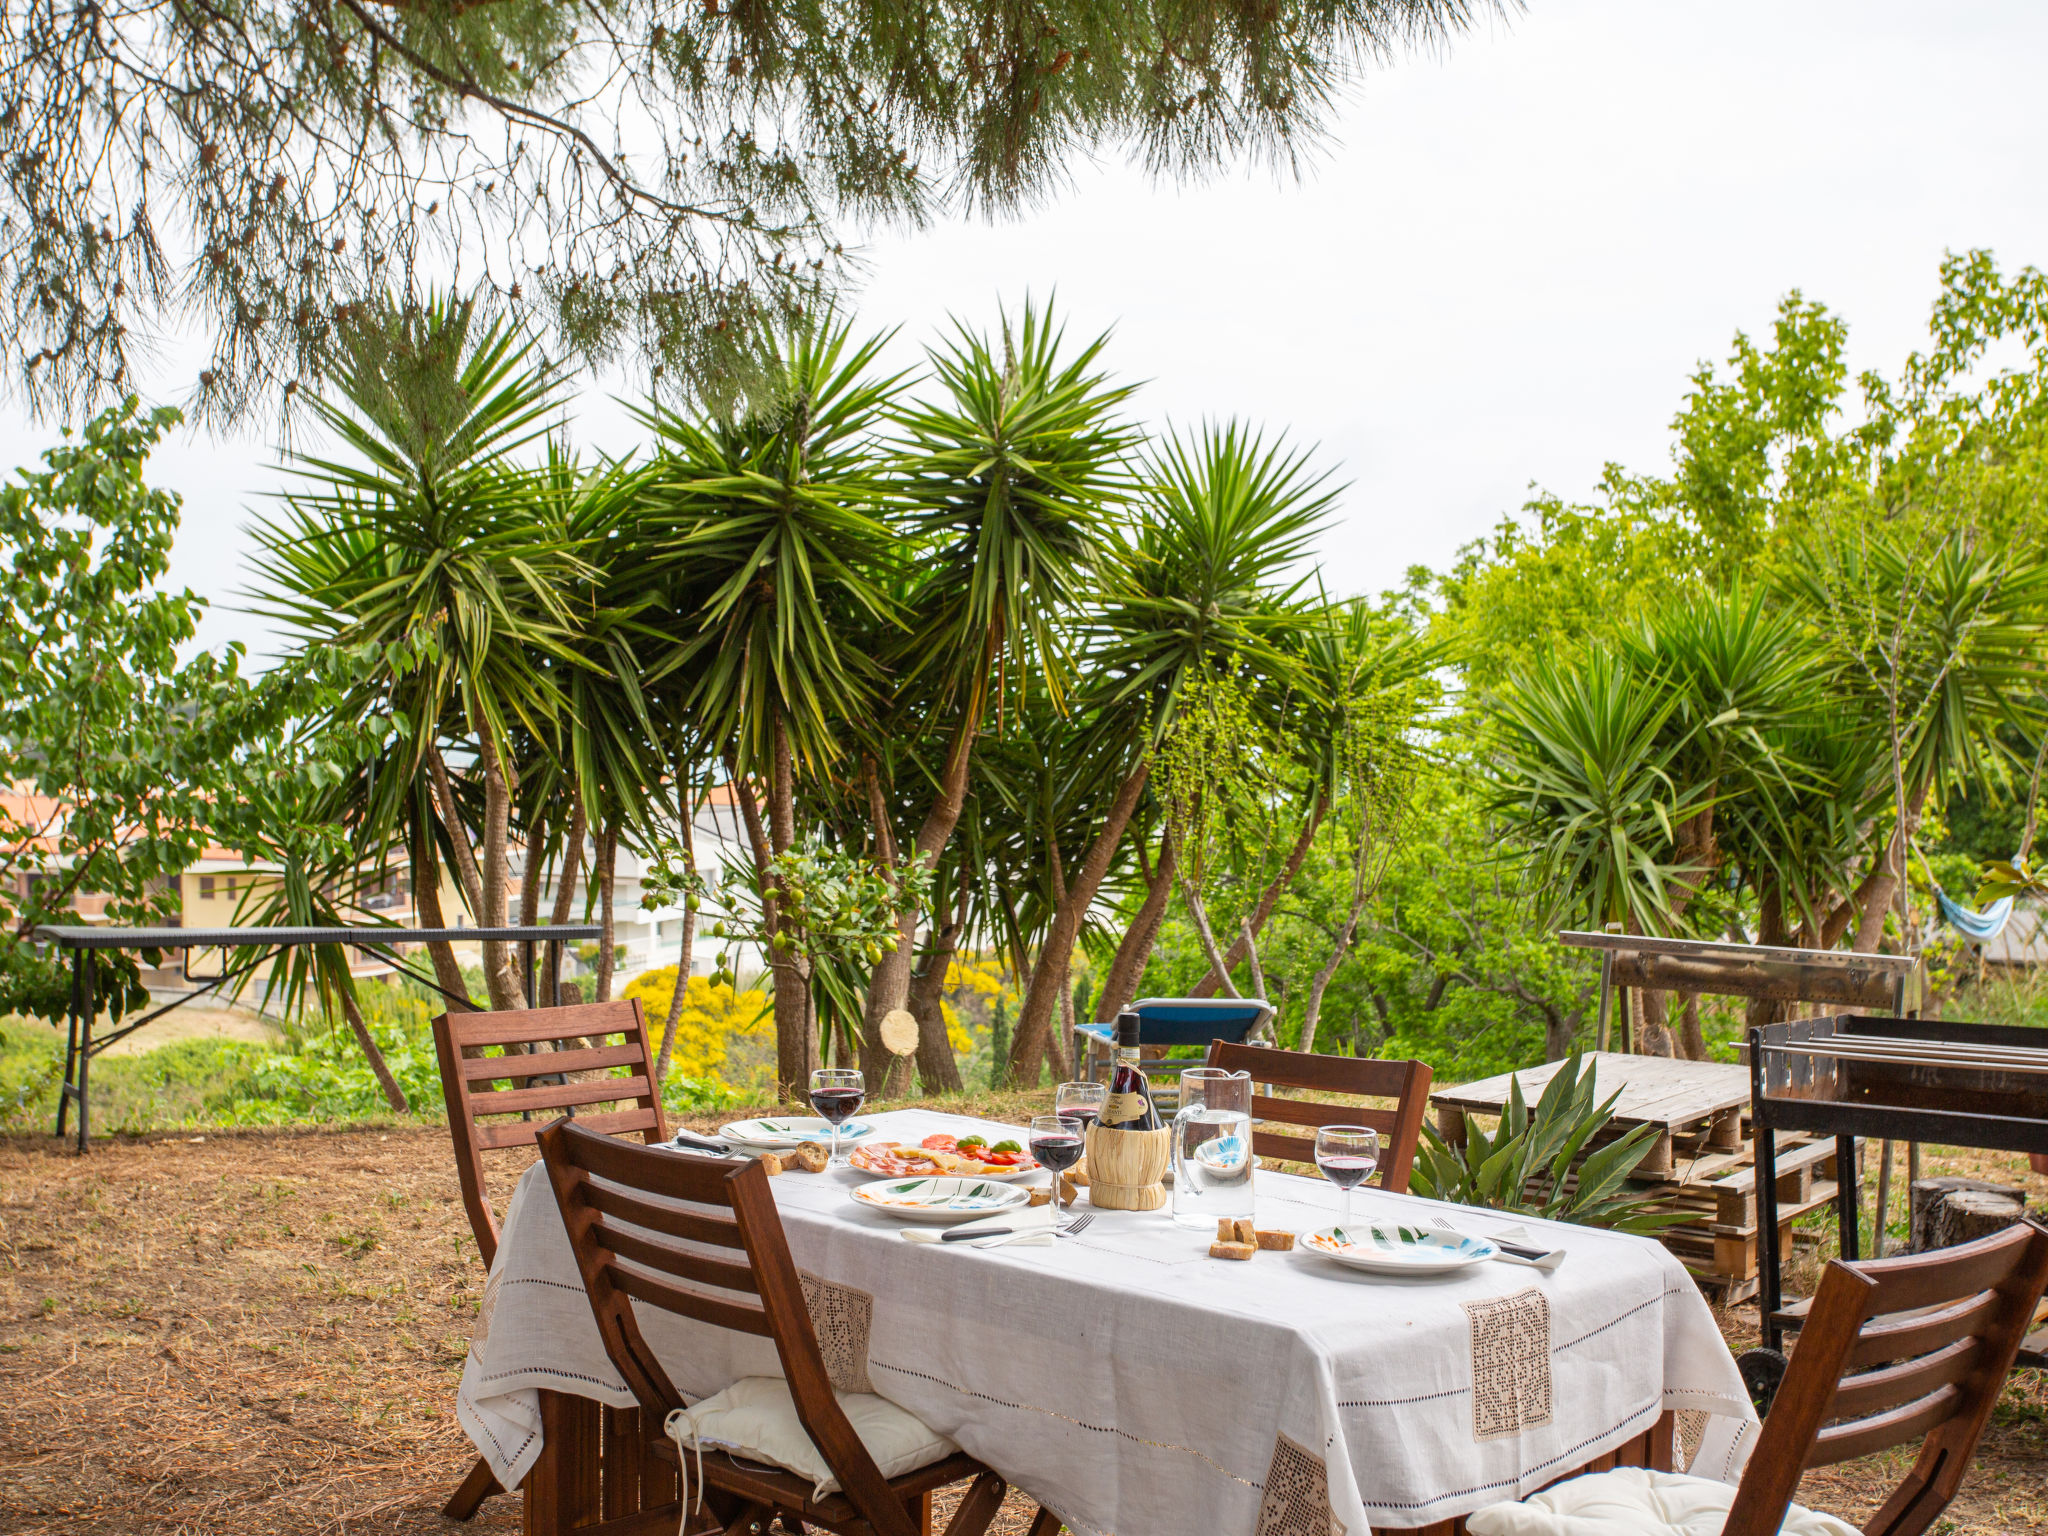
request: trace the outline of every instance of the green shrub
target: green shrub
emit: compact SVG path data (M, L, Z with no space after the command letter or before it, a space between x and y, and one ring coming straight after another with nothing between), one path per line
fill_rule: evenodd
M1576 1052L1549 1081L1533 1112L1523 1099L1517 1079L1511 1080L1510 1100L1493 1136L1468 1119L1462 1153L1425 1122L1410 1187L1423 1197L1632 1232L1650 1232L1684 1217L1652 1211L1645 1201L1616 1192L1649 1152L1657 1129L1642 1124L1585 1157L1574 1184L1566 1185L1573 1161L1611 1121L1618 1093L1595 1105L1595 1073Z

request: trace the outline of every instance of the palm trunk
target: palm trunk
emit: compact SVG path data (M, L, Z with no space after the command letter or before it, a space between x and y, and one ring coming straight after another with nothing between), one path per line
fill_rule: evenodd
M686 996L692 969L694 939L697 921L697 898L692 892L685 895L676 983L664 1025L662 1039L654 1070L654 1079L657 1093L665 1080L672 1058L676 1029ZM679 764L678 780L681 793L680 831L686 872L693 880L698 871L694 843L694 793L684 764Z
M1315 835L1328 810L1328 797L1320 793L1282 869L1263 891L1248 920L1249 932L1235 940L1218 968L1212 960L1212 970L1192 990L1191 997L1211 997L1227 980L1229 970L1243 961L1282 896L1298 875L1312 846Z
M896 948L885 953L872 971L864 1009L860 1049L862 1071L872 1074L886 1067L888 1076L907 1085L909 1062L891 1061L880 1043L880 1023L891 1012L906 1006L921 916L912 907L899 910ZM915 857L934 870L963 813L970 776L973 738L981 713L978 704L964 708L940 778L937 795L913 841ZM893 833L888 828L887 811L871 757L865 764L879 855L893 867L896 852Z
M1346 920L1336 937L1331 954L1312 979L1298 1044L1300 1050L1314 1052L1322 1001L1328 986L1355 945L1359 922L1370 893L1368 878L1372 847L1369 819L1361 831L1354 866L1353 880Z
M440 865L435 853L430 824L422 816L415 837L412 862L414 908L420 926L430 929L446 929L447 925L440 898ZM459 962L448 940L431 940L426 946L437 982L443 993L443 1005L451 1012L478 1011L469 997Z
M485 797L482 860L480 871L483 906L479 919L484 927L497 928L508 926L508 846L510 801L515 788L495 738L485 729L479 733L479 761ZM485 940L481 944L485 977L494 1011L524 1011L527 1002L511 959L511 946L502 940Z
M343 1013L391 1108L398 1113L410 1113L410 1107L405 1095L392 1074L385 1059L368 1030L350 985L342 984L336 987ZM345 968L345 958L338 961Z
M1058 905L1034 966L1011 1047L1009 1080L1014 1083L1037 1084L1057 1003L1058 980L1066 974L1083 916L1094 900L1149 778L1149 756L1127 775L1105 817L1103 824L1064 900Z
M942 908L947 913L924 969L915 975L905 1003L918 1021L919 1041L916 1057L920 1079L926 1091L959 1091L964 1085L945 1025L943 1009L943 995L952 960L966 925L969 911L971 870L963 859L952 903Z
M1147 895L1114 955L1094 1010L1094 1022L1109 1023L1135 998L1175 884L1178 849L1177 839L1169 826L1163 833L1158 864L1149 879Z
M595 1003L610 1002L616 958L614 898L617 854L620 832L616 812L611 822L600 835L596 873L599 885L600 915L600 945L595 982Z
M808 996L808 969L792 948L794 940L784 930L780 912L766 913L770 944L770 960L776 976L773 1004L777 1038L778 1097L800 1096L807 1091L809 1075L817 1063ZM774 856L788 852L794 843L794 767L786 731L780 718L773 723L773 756L769 794L769 841Z
M573 910L573 900L586 832L586 818L580 792L573 792L570 821L559 863L555 899L550 916L551 925L559 927L569 923ZM544 963L541 996L548 1005L552 1005L560 988L560 946L549 945Z
M425 755L433 795L452 850L456 876L469 910L479 925L484 921L485 900L480 876L465 826L460 818L450 776L438 746L429 746Z
M1923 780L1910 791L1905 810L1888 839L1883 861L1859 890L1861 901L1852 949L1870 954L1882 942L1884 918L1900 888L1907 843L1918 827L1931 786L1930 780ZM1910 944L1910 936L1902 934L1902 942Z
M1709 1053L1703 1037L1698 993L1681 994L1683 1000L1679 1041L1686 1059L1693 1061L1705 1061L1709 1059Z
M1218 984L1212 991L1220 988L1228 998L1237 998L1241 995L1229 974L1230 962L1215 938L1202 895L1192 880L1184 875L1181 882L1183 897L1204 952L1211 966L1210 979Z

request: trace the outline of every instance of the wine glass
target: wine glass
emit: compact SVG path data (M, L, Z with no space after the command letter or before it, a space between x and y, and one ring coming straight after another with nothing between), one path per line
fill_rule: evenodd
M839 1130L841 1125L859 1110L865 1098L864 1076L858 1069L816 1069L811 1074L809 1095L813 1108L831 1127L831 1152L828 1166L842 1166L839 1151Z
M1074 1081L1060 1084L1056 1091L1054 1113L1058 1116L1080 1122L1084 1139L1087 1130L1096 1123L1106 1102L1108 1091L1107 1085L1090 1081Z
M1036 1160L1051 1171L1053 1178L1053 1196L1056 1226L1064 1227L1067 1223L1059 1219L1061 1177L1078 1163L1083 1153L1085 1126L1079 1120L1057 1114L1042 1114L1033 1117L1029 1135L1030 1151ZM1067 1209L1071 1216L1071 1200Z
M1349 1125L1330 1125L1318 1129L1315 1145L1315 1161L1322 1174L1342 1191L1338 1228L1342 1241L1342 1228L1350 1223L1353 1190L1376 1171L1379 1158L1379 1139L1376 1131L1368 1127Z

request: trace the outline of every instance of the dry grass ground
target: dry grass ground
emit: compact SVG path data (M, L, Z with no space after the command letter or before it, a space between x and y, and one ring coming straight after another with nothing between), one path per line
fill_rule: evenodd
M440 1129L232 1131L105 1142L83 1162L41 1137L0 1141L0 1530L25 1536L132 1535L457 1532L436 1511L473 1455L453 1418L453 1399L482 1277ZM2022 1373L2009 1392L1972 1481L1944 1529L1958 1536L2048 1530L2048 1394L2037 1373ZM1855 1519L1873 1507L1879 1468L1859 1463L1808 1480L1812 1501ZM517 1500L494 1499L469 1530L502 1533L518 1528ZM1023 1532L1021 1501L1013 1501L1005 1536ZM1731 1343L1745 1344L1739 1314L1729 1319Z

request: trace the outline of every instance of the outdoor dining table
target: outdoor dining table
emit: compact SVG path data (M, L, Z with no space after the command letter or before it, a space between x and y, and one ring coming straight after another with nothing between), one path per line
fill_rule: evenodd
M1494 1260L1439 1279L1400 1279L1353 1271L1300 1248L1229 1262L1207 1255L1213 1233L1177 1227L1164 1212L1099 1211L1083 1233L1042 1246L970 1247L904 1242L901 1222L854 1207L848 1192L865 1176L842 1169L777 1177L772 1186L835 1382L880 1393L990 1465L1084 1536L1327 1536L1423 1526L1531 1492L1654 1429L1668 1411L1706 1415L1693 1472L1735 1480L1757 1423L1715 1318L1678 1260L1648 1239L1360 1189L1353 1219L1449 1220L1477 1237L1516 1222L1567 1256L1553 1272ZM536 1165L515 1188L459 1389L458 1418L505 1487L518 1487L547 1454L540 1394L566 1393L622 1408L634 1400L603 1351L544 1170ZM771 1343L640 1308L642 1329L680 1391L693 1402L747 1375L780 1375ZM1257 1224L1305 1233L1333 1224L1339 1193L1322 1180L1263 1170L1256 1175ZM925 1110L874 1114L875 1137L914 1144L934 1132L1016 1136L1016 1129Z

